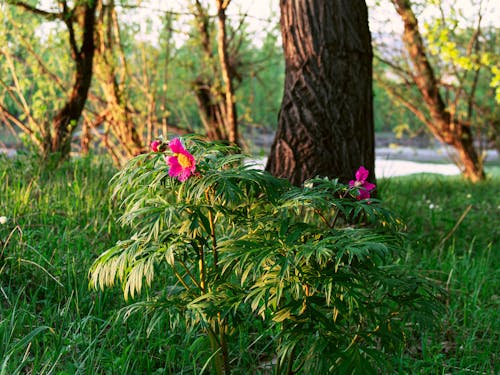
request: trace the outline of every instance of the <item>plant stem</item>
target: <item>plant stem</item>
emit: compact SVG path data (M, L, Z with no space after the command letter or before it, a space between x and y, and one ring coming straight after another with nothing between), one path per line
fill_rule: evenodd
M201 294L205 293L206 292L205 281L205 262L204 255L203 246L199 246L199 263L200 281L199 285Z
M214 260L214 267L217 271L218 265L218 261L217 242L215 232L215 225L214 220L213 213L211 209L209 209L208 216L210 228L210 234L212 242L212 249ZM211 206L211 201L208 189L205 193L206 199L208 204Z
M174 273L177 278L182 285L183 285L186 290L190 290L189 286L186 283L179 273L174 269Z
M228 374L230 373L229 358L227 344L225 335L226 323L225 319L223 319L220 312L218 314L218 325L220 341L220 345L222 352L222 356L224 367L225 373Z
M329 221L325 218L319 209L315 209L314 211L320 218L323 222L325 224L329 227L331 228L330 225Z
M221 353L218 353L219 350L223 351L222 350L220 343L217 338L216 334L212 328L210 324L210 320L208 325L207 332L209 337L210 343L213 353L215 353L214 360L215 372L219 375L224 375L224 362L222 357L221 359Z

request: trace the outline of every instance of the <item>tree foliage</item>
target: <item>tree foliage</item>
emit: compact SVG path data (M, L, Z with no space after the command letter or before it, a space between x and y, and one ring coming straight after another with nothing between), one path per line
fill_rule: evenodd
M71 140L84 107L90 86L92 77L95 47L94 42L94 33L96 22L96 9L99 1L77 1L72 4L62 2L56 10L46 10L38 8L28 2L13 0L7 2L32 15L50 21L56 21L63 26L67 34L68 53L72 61L70 82L63 95L65 99L54 114L47 116L44 112L42 117L35 118L26 93L19 85L19 73L12 61L13 56L7 44L1 54L6 58L10 77L9 82L3 82L3 86L7 89L11 98L17 104L18 108L28 120L27 123L20 121L14 113L8 111L4 105L1 109L5 121L15 124L31 137L44 159L48 159L51 154L56 156L56 159L63 159L69 156ZM41 58L37 51L33 50L29 44L25 44L29 55L33 55L36 65L42 66L43 72L52 79L56 78ZM6 12L6 21L16 25L14 29L20 30L20 23ZM12 84L14 91L8 90Z

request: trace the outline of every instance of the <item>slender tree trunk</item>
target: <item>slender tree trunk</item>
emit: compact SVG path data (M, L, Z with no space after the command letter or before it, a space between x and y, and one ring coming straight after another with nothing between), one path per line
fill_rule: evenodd
M410 0L392 0L396 10L403 20L404 26L403 40L413 66L413 79L429 111L432 121L426 124L437 139L453 147L457 151L464 176L474 182L483 180L485 176L481 161L474 145L473 135L469 126L460 121L454 120L447 109L439 91L439 86L432 67L428 59L425 47L418 26L418 22L412 10Z
M300 185L304 180L319 175L339 179L345 182L353 178L355 171L362 165L370 171L370 180L374 181L374 139L372 89L372 51L366 4L364 0L280 0L281 28L286 68L284 94L280 111L278 130L271 150L266 169L276 176L286 178L296 185Z
M228 55L226 24L226 16L225 11L231 0L217 0L218 18L218 52L222 76L225 88L224 97L225 95L225 127L227 131L229 141L237 145L239 144L235 96Z
M210 140L229 140L229 138L224 123L225 114L224 112L225 108L224 103L219 100L213 93L211 89L211 84L204 81L200 76L194 83L194 91L200 116L205 129L206 135Z
M80 5L83 16L81 24L83 32L81 48L78 48L75 38L73 27L73 20L68 13L68 18L64 20L67 25L70 32L70 41L73 57L76 67L73 86L67 102L63 107L56 115L53 120L53 130L48 151L60 153L61 160L68 157L71 149L71 140L73 133L76 128L85 104L90 86L92 77L93 60L95 47L94 42L95 14L96 12L97 0L89 0Z
M121 48L121 44L120 31L118 23L114 1L110 1L106 6L102 5L99 12L100 16L98 30L96 54L95 75L103 91L107 106L105 121L107 121L113 134L120 144L120 166L125 161L145 151L144 143L130 114L130 107L123 88L118 82L123 82L126 75L127 66L124 53ZM120 59L120 63L121 75L113 60L116 56L117 51Z
M212 140L226 140L235 144L239 144L239 138L233 78L233 70L229 62L226 25L226 9L231 0L216 0L218 34L217 39L218 63L222 78L222 83L218 76L214 77L201 74L193 81L193 86L201 119L203 123L207 137ZM200 44L205 58L203 60L209 63L209 69L213 72L218 72L217 61L214 55L211 34L210 20L206 10L199 0L194 2L194 14L197 28L200 35Z

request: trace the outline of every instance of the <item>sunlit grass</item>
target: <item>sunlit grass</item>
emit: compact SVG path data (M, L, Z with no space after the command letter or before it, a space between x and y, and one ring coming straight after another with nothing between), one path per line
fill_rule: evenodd
M0 158L0 215L9 219L0 226L0 374L33 373L84 374L99 373L177 373L180 367L186 373L200 373L199 359L204 356L208 346L204 338L173 330L173 322L155 321L135 315L124 321L116 318L118 310L126 305L119 289L96 293L88 287L88 269L98 254L130 234L115 224L120 209L110 204L108 182L114 171L110 164L97 158L77 160L54 172L40 170L36 163L22 157L17 159ZM408 237L404 259L399 260L409 264L440 285L447 293L443 297L448 309L442 320L442 329L431 332L416 332L408 339L406 351L393 360L395 373L439 374L444 373L496 373L500 371L498 349L500 345L500 258L498 220L500 209L498 189L500 178L499 167L492 167L489 181L478 184L470 184L457 177L421 175L381 180L379 184L381 198L408 223ZM251 359L260 356L263 363L273 360L266 357L266 332L260 337L240 337L238 344L242 353L237 368L240 373L258 372L258 364ZM248 349L248 343L255 343Z

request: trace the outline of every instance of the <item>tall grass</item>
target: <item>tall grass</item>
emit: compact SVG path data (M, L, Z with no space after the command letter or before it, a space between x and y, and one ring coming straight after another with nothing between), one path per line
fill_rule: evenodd
M418 269L444 288L447 313L442 319L442 329L435 332L420 332L418 337L410 338L408 348L399 360L400 372L431 374L449 373L458 374L497 374L500 370L500 244L499 237L500 197L498 188L500 180L497 173L488 180L478 184L471 184L458 177L445 177L433 175L421 175L385 180L381 185L383 200L406 220L408 227L408 244L405 262Z
M54 171L41 170L35 160L21 156L15 159L0 158L0 216L8 217L7 223L0 225L0 374L35 373L71 374L200 373L209 347L204 338L175 329L176 323L132 313L126 320L118 318L118 313L126 304L120 291L95 292L89 289L87 275L90 265L99 254L130 234L115 223L120 211L109 199L108 181L115 172L107 161L93 158L75 160ZM500 281L500 258L498 222L500 199L497 191L500 176L473 186L456 177L419 176L379 180L381 196L393 210L403 216L408 224L407 256L400 260L419 270L443 288L447 312L442 318L442 329L434 332L416 332L407 339L407 349L394 361L396 373L440 374L445 373L499 373ZM241 354L236 373L265 373L262 366L273 358L266 358L266 332L260 332L250 337L245 331L239 339ZM261 358L260 365L254 358Z

